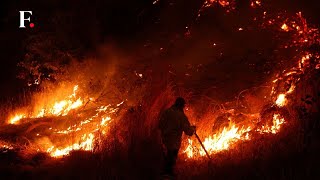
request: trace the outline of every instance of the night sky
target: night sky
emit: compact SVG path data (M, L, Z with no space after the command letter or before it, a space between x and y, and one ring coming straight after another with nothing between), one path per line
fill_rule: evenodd
M30 37L46 33L53 34L57 39L57 44L62 50L71 51L78 51L77 55L81 57L95 50L98 46L107 42L116 42L121 48L125 49L133 45L142 46L147 42L151 41L159 47L168 45L167 42L174 37L184 32L185 26L193 22L203 1L199 0L188 1L184 0L160 0L156 5L152 5L154 0L137 1L127 0L110 0L106 1L100 0L72 0L68 1L60 0L49 0L45 1L39 0L2 0L0 6L0 46L1 50L0 81L0 99L2 100L15 95L25 88L25 83L15 77L18 73L17 63L22 60L27 52L28 40ZM320 8L319 1L315 0L302 1L296 0L287 0L279 2L274 2L268 0L268 5L273 5L277 8L295 12L301 10L306 18L310 23L318 26L320 21ZM211 23L211 28L223 31L226 27L222 21L223 17L223 13L219 7L214 7L214 11L205 18L211 20L203 20L199 26L204 26ZM33 10L32 22L36 25L34 28L19 29L19 10ZM247 12L246 6L250 1L244 0L237 4L238 11ZM242 13L244 20L248 13Z

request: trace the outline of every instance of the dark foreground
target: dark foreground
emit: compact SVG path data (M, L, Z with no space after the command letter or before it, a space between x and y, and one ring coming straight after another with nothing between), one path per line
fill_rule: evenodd
M177 175L177 179L320 179L320 157L319 153L320 147L320 137L319 128L316 127L307 133L298 132L294 134L290 131L281 133L275 137L266 137L245 143L238 144L236 148L214 155L212 162L208 162L205 158L195 161L185 158L183 154L180 154L176 169ZM2 149L0 155L0 159L1 179L157 179L160 173L162 161L160 148L158 144L150 138L131 141L127 147L122 146L114 139L107 145L107 149L100 153L83 152L81 151L72 152L70 156L58 159L52 158L45 154L39 153L28 153L26 149L16 150L10 150Z

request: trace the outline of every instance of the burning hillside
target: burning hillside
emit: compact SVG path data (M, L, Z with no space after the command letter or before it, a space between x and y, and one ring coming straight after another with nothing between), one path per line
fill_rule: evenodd
M319 69L320 55L315 52L313 53L303 50L315 44L319 44L319 33L318 29L308 27L306 21L302 16L301 12L297 13L295 17L287 18L285 21L283 16L278 16L274 19L270 19L266 18L267 11L264 11L262 16L268 23L263 23L263 28L273 28L278 25L278 30L291 33L292 41L280 48L283 48L295 47L301 50L300 55L296 56L294 60L296 62L294 66L288 69L284 69L271 83L270 101L273 102L269 107L274 109L270 118L268 119L264 116L262 116L263 111L252 114L247 115L243 121L239 124L235 123L237 118L234 113L227 113L231 110L224 110L227 115L226 120L228 123L225 122L217 131L207 130L205 134L200 133L205 138L203 143L210 155L220 151L229 149L231 147L238 141L247 141L251 139L255 132L262 133L270 133L275 134L279 132L284 124L289 121L290 123L290 119L285 119L286 114L281 114L281 109L284 109L291 104L290 99L290 94L293 94L297 85L305 73L314 69ZM195 158L198 156L204 156L206 155L199 143L189 139L187 146L183 152L186 153L189 158ZM218 2L221 6L233 9L231 5L235 2L223 1L206 1L202 8L209 7ZM261 1L252 1L251 5L252 9L261 6ZM215 127L214 123L210 123ZM208 131L211 132L208 136Z
M26 110L17 110L17 113L12 115L12 117L8 119L8 124L13 124L17 126L29 123L31 123L26 132L32 134L36 140L33 143L39 148L36 150L47 152L54 157L60 157L67 154L73 150L93 150L94 134L98 131L105 135L107 131L107 126L111 121L113 115L117 113L123 101L113 106L110 104L85 108L89 103L96 101L91 97L79 97L78 92L79 85L74 85L73 90L69 90L70 94L64 98L59 97L57 98L55 94L63 95L64 93L60 91L53 94L53 96L43 98L44 104L38 104L34 107L28 108L34 110L30 112ZM68 92L67 88L65 91Z
M250 12L248 22L238 22L233 25L216 21L216 35L205 34L202 28L209 28L209 23L205 20L218 10L224 18L238 17L239 3L234 0L206 0L200 5L191 21L184 25L183 31L172 35L163 33L173 39L166 43L146 41L140 49L135 47L129 53L115 50L109 47L101 50L92 57L79 59L68 52L53 48L52 52L48 53L48 49L53 43L51 35L41 41L32 36L23 61L19 62L18 66L20 71L18 77L26 81L29 94L24 98L25 103L14 104L12 109L7 110L6 120L0 129L0 147L6 150L30 149L34 152L44 153L56 159L67 156L73 151L78 150L98 154L108 151L105 144L116 142L120 144L129 157L137 143L149 138L156 144L158 117L176 96L183 96L190 102L184 110L191 123L197 126L197 133L202 141L204 149L194 136L183 138L182 147L179 152L184 161L200 162L207 156L205 149L212 159L221 152L234 151L242 143L261 140L265 137L277 137L285 129L295 127L303 106L303 112L311 111L316 101L318 83L312 88L306 88L320 71L320 56L319 52L320 40L318 28L308 24L303 12L274 11L265 1L250 1L245 8ZM193 59L200 57L212 59L189 63L177 61L172 62L166 59L189 59L190 53ZM193 57L193 52L180 53L188 45L200 52ZM254 79L253 74L260 80L253 83L239 82L248 77ZM246 47L253 48L259 46L258 50L250 50L244 57L240 56ZM270 42L259 44L255 38L261 36L262 42L271 37ZM154 7L162 7L162 1L157 0L152 3ZM229 83L228 89L220 91L216 86L222 86ZM244 47L234 48L233 41L242 43ZM243 77L237 77L237 73L250 70L254 73L244 73ZM233 99L214 92L224 92L232 95ZM192 44L201 36L200 45ZM254 39L247 42L242 36ZM222 40L221 33L229 40ZM148 12L144 9L138 16ZM171 11L172 3L167 8ZM225 69L230 72L219 72ZM167 14L160 17L167 18Z

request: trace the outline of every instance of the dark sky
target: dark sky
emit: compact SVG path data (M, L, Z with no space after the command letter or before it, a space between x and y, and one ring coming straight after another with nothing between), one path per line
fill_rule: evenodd
M12 96L19 92L25 84L16 78L17 70L16 64L23 59L26 52L27 43L29 38L41 34L53 34L58 40L58 45L63 49L69 50L80 49L82 53L93 51L100 45L108 41L114 41L126 47L126 44L142 44L146 41L151 39L159 43L169 41L166 37L171 37L175 34L182 33L186 25L194 21L197 11L201 6L203 1L199 0L161 0L155 5L152 4L153 0L136 1L130 0L109 0L105 1L101 0L49 0L45 1L41 0L2 0L0 7L0 45L1 51L0 58L0 99ZM312 24L319 25L320 15L320 8L318 0L298 1L300 0L286 0L274 3L274 1L269 0L261 2L268 2L269 6L273 5L277 8L295 12L301 10L306 17ZM33 10L32 20L35 24L35 28L19 29L19 10ZM216 23L217 29L219 29L219 16L224 16L218 12L212 16L211 21L201 23ZM247 0L238 1L238 6L249 4Z

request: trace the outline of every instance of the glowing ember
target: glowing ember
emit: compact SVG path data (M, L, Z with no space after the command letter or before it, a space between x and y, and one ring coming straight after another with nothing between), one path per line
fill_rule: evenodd
M282 124L286 122L285 121L284 118L280 118L280 114L274 114L273 117L273 125L271 127L267 125L266 126L262 126L262 128L257 130L258 132L263 133L270 133L274 134L278 133L280 129Z
M213 3L220 3L219 0L206 0L204 3L206 6L207 7L211 6ZM225 1L223 1L222 4L225 4Z
M284 23L281 27L281 29L287 32L289 31L289 30L288 26Z
M202 11L206 8L210 7L217 3L218 4L225 8L227 8L227 10L225 11L229 12L231 10L235 9L235 0L206 0L203 4L199 11L198 16L198 17L200 16Z
M258 6L261 6L261 1L257 0L256 1L252 1L250 5L250 6L254 8Z
M209 154L213 154L220 151L228 149L237 142L251 139L250 135L251 131L250 124L254 128L256 132L263 134L267 133L276 134L280 131L281 127L285 122L285 119L279 113L275 112L272 119L272 124L268 123L259 127L256 127L257 125L248 122L247 128L235 124L226 128L226 127L221 131L212 135L208 134L205 135L206 137L203 143ZM310 64L311 57L315 57L316 55L305 51L304 55L297 59L297 62L296 66L284 71L282 75L273 81L273 85L271 88L271 95L278 98L273 103L279 107L285 107L288 103L288 99L287 95L293 93L296 88L301 76L305 72L307 68ZM291 43L289 46L292 47L303 47L306 45L310 45L313 43L319 43L319 31L315 29L308 28L306 21L299 12L297 15L297 21L289 21L281 25L281 29L285 31L296 30ZM189 143L183 152L190 158L195 158L200 157L205 155L204 151L200 148L202 147L190 139L188 141ZM268 25L278 24L276 19L270 19L266 21ZM284 92L278 92L278 90L286 88L285 89L289 88ZM282 85L285 84L285 87L277 87ZM315 68L319 67L316 64Z
M5 142L1 141L0 142L0 150L1 148L6 149L13 149L13 147L9 144Z
M286 95L284 94L280 94L277 99L276 102L277 106L281 107L285 106L287 102Z

